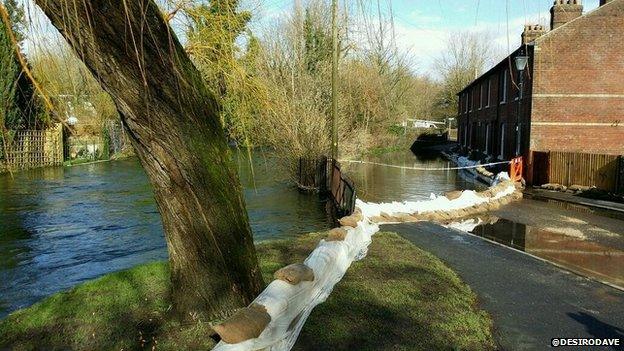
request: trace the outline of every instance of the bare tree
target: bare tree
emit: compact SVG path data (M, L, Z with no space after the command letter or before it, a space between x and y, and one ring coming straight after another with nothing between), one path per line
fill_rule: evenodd
M206 88L201 75L193 65L153 0L35 0L115 102L140 160L153 186L156 200L163 222L170 260L174 307L186 316L213 318L249 303L259 292L263 284L255 251L239 180L231 161L226 139L219 118L215 98Z
M441 99L449 115L456 116L458 99L456 94L467 85L480 75L482 74L487 64L492 62L497 52L492 35L487 32L466 31L449 34L446 44L446 50L435 60L435 67L443 81L443 87Z

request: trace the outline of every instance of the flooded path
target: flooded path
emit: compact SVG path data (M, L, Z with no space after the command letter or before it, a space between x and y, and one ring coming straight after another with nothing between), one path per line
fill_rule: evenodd
M624 222L620 219L607 217L605 214L582 207L557 203L550 203L525 199L522 202L503 208L484 219L485 223L476 227L471 233L530 254L553 263L574 272L624 289Z
M581 275L589 277L624 289L624 215L561 202L524 199L523 200L501 208L493 213L476 219L484 222L471 232L476 235L533 255ZM365 164L350 164L347 169L358 186L359 196L366 201L379 202L404 201L414 201L426 199L430 193L440 194L445 191L459 189L483 189L485 185L468 180L469 176L456 171L428 171L401 169ZM389 163L398 166L442 168L455 165L441 158L430 159L424 162L410 154L397 153L376 158L371 158L366 161Z
M549 350L552 337L597 338L624 338L624 291L619 290L558 268L554 265L465 233L426 222L385 225L382 230L395 231L416 245L440 258L460 276L479 297L479 304L493 317L495 336L501 350ZM508 234L508 239L520 248L523 244L522 236ZM509 233L510 228L496 228Z

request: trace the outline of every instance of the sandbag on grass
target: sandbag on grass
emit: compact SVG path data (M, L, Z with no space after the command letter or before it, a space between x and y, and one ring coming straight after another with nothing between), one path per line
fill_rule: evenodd
M350 215L352 216L347 216L340 219L339 220L340 225L343 226L348 227L352 227L354 228L358 226L357 224L361 219L361 215L359 219L356 215Z
M310 268L304 264L291 264L291 265L284 267L280 269L273 274L275 279L284 281L292 285L296 285L303 281L314 281L314 271Z
M255 303L247 307L239 310L231 317L222 323L212 327L214 331L218 334L225 343L232 344L236 344L251 339L259 337L266 327L271 322L271 318L264 306Z
M326 241L344 241L346 237L348 232L343 228L335 228L331 230L330 230L327 237Z

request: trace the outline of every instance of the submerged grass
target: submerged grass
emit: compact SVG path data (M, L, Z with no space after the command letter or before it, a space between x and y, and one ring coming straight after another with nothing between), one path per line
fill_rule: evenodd
M476 296L456 275L439 260L392 233L378 233L375 237L365 260L354 263L327 301L315 309L304 327L295 350L486 350L494 348L491 331L491 322L487 314L476 307ZM166 263L152 263L111 274L50 297L28 308L15 312L0 323L0 349L28 350L39 349L108 350L187 350L210 349L215 343L209 337L211 330L208 322L183 325L169 317L169 275ZM324 234L309 234L298 239L267 242L257 246L265 281L270 281L274 271L287 264L303 261Z

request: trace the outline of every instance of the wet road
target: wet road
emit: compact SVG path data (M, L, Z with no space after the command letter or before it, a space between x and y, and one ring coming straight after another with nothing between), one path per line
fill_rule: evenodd
M478 295L480 304L493 317L495 337L502 350L546 350L550 348L551 338L619 338L624 341L624 292L558 268L546 262L465 233L426 222L382 226L381 230L397 232L416 245L440 258L455 271ZM599 350L622 350L624 347L615 348L589 348ZM565 350L587 350L588 348L566 347Z

